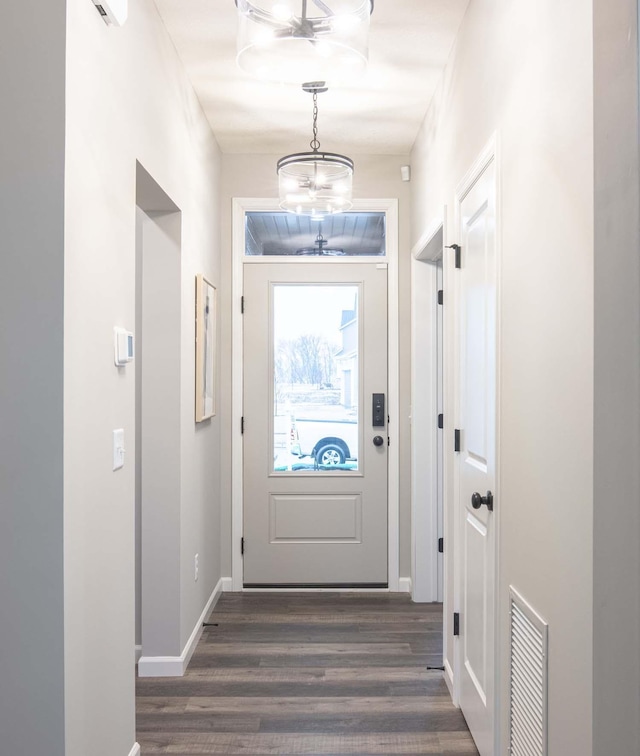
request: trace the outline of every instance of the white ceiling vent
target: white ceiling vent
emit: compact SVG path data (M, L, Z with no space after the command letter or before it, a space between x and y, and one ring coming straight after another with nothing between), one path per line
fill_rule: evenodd
M128 15L128 0L92 0L95 6L107 25L123 26L127 19Z
M547 706L548 684L547 664L548 652L548 626L514 588L510 586L510 695L509 718L509 749L511 756L547 756Z

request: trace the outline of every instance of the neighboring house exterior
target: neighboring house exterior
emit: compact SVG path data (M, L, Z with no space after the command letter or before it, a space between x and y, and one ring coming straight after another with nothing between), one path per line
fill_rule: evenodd
M343 310L340 329L342 342L340 349L335 356L337 366L340 376L341 404L348 409L358 406L358 399L359 395L358 388L358 329L357 300L353 310Z
M0 431L0 753L13 756L135 756L134 640L136 583L141 580L135 559L135 371L113 365L113 327L136 323L136 235L163 239L177 272L165 284L178 287L160 350L176 391L171 402L159 396L168 457L148 478L172 494L172 540L157 558L163 579L148 608L166 621L147 653L178 660L211 595L231 573L231 312L231 197L273 196L274 156L222 154L152 0L130 3L130 20L121 31L106 28L89 0L20 0L3 15L0 92L3 114L0 148L0 228L2 233ZM400 444L402 452L399 560L402 576L411 576L411 527L409 506L411 252L435 218L445 218L446 244L456 242L451 208L458 183L494 132L498 134L501 165L500 475L502 495L498 593L504 597L513 585L531 600L550 625L549 753L555 756L638 756L640 745L640 208L638 148L638 16L636 0L471 0L446 71L410 155L358 155L354 193L361 197L397 197L400 201ZM194 279L205 272L219 291L218 413L206 427L193 427L193 341ZM112 471L113 430L125 431L128 459L122 470ZM497 684L506 702L508 649L502 642L496 669ZM403 118L392 103L380 103L381 117ZM399 166L411 163L411 185L400 182ZM193 581L193 553L200 553L200 580ZM351 328L345 321L345 373ZM162 191L147 191L146 171Z

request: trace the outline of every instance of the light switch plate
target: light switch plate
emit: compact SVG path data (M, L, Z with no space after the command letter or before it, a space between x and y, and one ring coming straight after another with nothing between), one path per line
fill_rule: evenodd
M123 467L124 465L125 450L124 443L124 429L118 429L113 431L113 469L114 471Z

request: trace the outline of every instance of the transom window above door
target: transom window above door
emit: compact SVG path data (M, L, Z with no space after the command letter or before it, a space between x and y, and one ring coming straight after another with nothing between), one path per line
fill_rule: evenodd
M349 212L327 217L322 221L313 220L308 216L298 215L285 212L247 212L245 218L245 256L338 257L386 257L386 220L384 212Z

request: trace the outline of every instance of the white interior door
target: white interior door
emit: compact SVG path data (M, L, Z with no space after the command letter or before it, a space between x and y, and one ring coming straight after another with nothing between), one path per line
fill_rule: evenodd
M494 728L495 538L495 518L492 495L495 489L496 471L496 183L495 160L492 159L461 196L458 207L460 227L461 269L459 273L458 418L460 432L460 449L458 459L458 514L461 564L460 623L460 704L481 756L494 756Z
M245 263L244 268L244 368L243 409L244 423L243 518L245 587L334 586L388 586L387 407L387 265L322 262L318 263Z
M444 323L442 305L436 307L436 338L437 342L436 357L436 384L438 423L436 450L437 466L437 532L438 540L442 545L438 552L437 559L437 601L441 603L444 601L444 371ZM437 264L436 277L436 283L438 291L443 291L443 277L442 260Z

